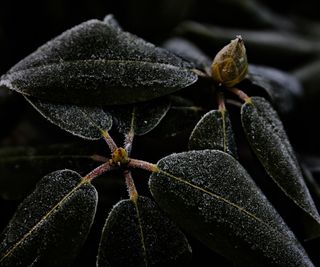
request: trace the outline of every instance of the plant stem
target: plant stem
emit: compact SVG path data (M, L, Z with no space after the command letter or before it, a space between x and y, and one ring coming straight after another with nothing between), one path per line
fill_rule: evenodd
M108 161L101 165L96 168L86 175L83 179L89 182L90 182L95 178L98 176L102 175L103 173L107 172L116 168L115 166L111 165L110 161L108 159Z
M225 104L224 94L221 92L219 92L218 95L218 107L220 112L224 113L226 109Z
M102 130L101 132L103 137L106 142L108 146L112 153L113 152L118 148L118 147L112 138L107 131Z
M160 171L157 165L155 164L150 163L145 161L134 159L130 159L127 166L133 168L138 168L152 172L157 173Z
M126 183L126 184L130 199L136 202L136 201L138 197L138 193L135 186L134 181L132 177L131 171L130 170L126 170L124 171L124 175Z
M248 102L250 99L250 97L241 90L237 88L228 88L228 90L236 95L242 100L245 102Z
M134 139L134 131L131 129L125 136L124 147L127 152L128 156L132 155L131 154L133 141Z

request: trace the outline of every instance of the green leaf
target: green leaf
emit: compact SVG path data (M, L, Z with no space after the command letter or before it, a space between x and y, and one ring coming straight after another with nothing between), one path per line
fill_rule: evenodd
M232 128L231 123L229 117L228 111L212 110L204 115L201 119L197 124L191 134L189 141L189 150L196 150L213 149L220 150L229 154L237 158L236 145Z
M212 249L227 257L238 266L314 266L303 249L282 219L265 197L242 166L230 155L217 150L203 150L201 151L192 151L169 155L158 162L159 172L151 175L149 184L152 194L159 205L182 227Z
M110 213L106 221L102 234L97 262L98 267L107 266L111 267L118 266L125 266L129 267L138 266L182 266L190 257L191 249L183 233L166 217L162 213L154 202L148 198L139 196L136 200L123 200L116 204Z
M137 135L143 135L149 132L157 126L169 110L170 106L170 100L167 98L160 98L155 100L137 104L132 105L118 106L113 107L104 109L111 113L118 128L119 132L126 134L126 133L131 132Z
M19 199L25 196L31 192L40 178L52 171L63 168L71 168L86 173L96 166L95 162L93 160L94 150L82 144L75 144L73 145L55 145L36 147L10 147L0 149L0 197L8 200Z
M3 76L0 82L0 86L4 86L28 96L34 96L49 101L57 101L61 103L92 105L101 104L105 105L134 103L140 101L144 101L168 94L188 86L197 80L197 76L192 71L192 65L166 50L157 47L127 32L121 31L114 21L107 17L105 21L91 20L74 27L40 47L33 53L18 63Z
M208 56L207 56L198 48L192 43L185 39L176 37L168 40L163 44L163 47L183 58L188 61L193 63L196 68L206 71L207 73L211 73L210 68L212 61Z
M1 236L0 253L0 266L69 266L84 242L90 229L95 214L97 202L97 193L94 187L89 183L84 181L78 173L70 170L61 170L49 174L42 179L38 184L34 192L30 195L21 203L9 224L3 232Z
M282 124L277 114L270 104L264 98L258 97L252 97L251 101L247 101L242 107L241 114L243 127L247 138L254 152L264 167L266 171L276 184L284 193L288 197L305 213L306 217L305 219L310 221L310 227L306 229L305 238L313 238L320 235L320 217L306 185L305 185L302 173L294 152L288 139Z
M301 85L297 79L293 76L288 73L273 68L261 66L253 65L249 65L248 78L252 84L265 91L270 98L276 109L282 114L286 114L293 110L295 107L296 98L302 94L302 89Z
M52 123L58 126L64 130L76 136L86 139L93 140L97 140L102 138L102 133L109 130L112 126L112 116L108 113L103 110L102 107L97 106L93 107L87 106L82 106L66 104L60 104L37 99L38 98L25 97L29 102L38 112Z

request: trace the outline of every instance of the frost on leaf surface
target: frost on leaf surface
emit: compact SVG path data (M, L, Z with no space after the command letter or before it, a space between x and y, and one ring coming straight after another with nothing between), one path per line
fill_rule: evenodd
M27 95L41 98L46 100L66 103L92 105L97 104L106 105L132 103L151 99L174 92L191 84L197 80L197 76L191 71L192 65L164 49L155 46L132 34L122 31L113 19L107 17L104 21L90 20L68 30L39 48L33 53L18 63L1 78L0 85L4 86Z
M250 101L244 104L241 111L242 124L248 140L252 148L269 175L279 187L298 207L304 211L306 218L312 226L305 229L305 238L312 238L320 235L320 217L306 185L298 162L292 147L289 141L282 124L276 112L268 102L264 98L258 97L252 97Z
M216 150L204 150L200 151L192 151L169 155L158 162L160 173L152 174L149 183L152 194L157 202L180 226L200 240L209 247L230 259L237 265L250 266L313 266L305 252L285 223L265 197L242 166L229 154Z
M201 119L197 124L191 134L189 141L189 150L195 150L214 149L223 151L237 158L236 145L232 128L227 109L223 112L218 110L212 110L204 115Z
M286 114L293 110L295 106L296 102L296 98L302 94L302 89L301 85L295 76L291 75L288 73L269 67L255 65L249 64L248 77L252 84L265 91L268 95L274 104L277 110L282 114Z
M69 266L88 235L95 214L97 202L97 193L95 189L91 184L82 182L82 179L78 173L70 170L61 170L49 174L42 179L37 185L35 191L28 196L20 205L15 214L1 235L0 254L0 266Z
M97 262L97 266L101 267L106 266L112 267L119 266L135 267L146 266L183 266L190 259L191 249L184 235L167 217L163 215L156 204L149 198L139 196L137 200L122 200L114 206L106 221L102 234Z
M103 110L102 107L97 106L95 107L86 106L82 106L67 104L62 104L54 103L30 97L26 97L26 98L38 112L52 123L55 124L64 130L82 138L92 140L96 140L102 138L102 131L107 131L111 128L112 124L112 119L111 115Z
M104 109L111 113L119 131L125 134L132 131L136 135L143 135L147 133L156 127L167 113L170 107L170 100L166 97L142 103L128 105L124 105L107 108Z

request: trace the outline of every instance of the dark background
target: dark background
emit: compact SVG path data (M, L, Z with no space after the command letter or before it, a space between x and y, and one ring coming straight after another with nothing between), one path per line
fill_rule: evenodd
M191 20L220 27L224 29L233 29L263 32L273 31L292 34L296 37L320 43L320 18L316 0L294 1L289 2L272 0L248 1L226 0L129 0L106 1L97 0L79 1L51 0L41 1L31 1L5 0L1 2L0 15L0 74L4 74L12 66L44 43L77 24L93 18L102 19L107 14L113 13L124 29L159 45L166 39L176 34L178 25L185 20ZM296 74L310 66L303 77L304 93L300 100L296 110L287 116L284 120L290 138L296 150L303 157L307 155L318 158L320 149L320 133L318 125L320 110L320 52L302 54L298 51L283 59L275 50L275 54L269 51L267 55L255 55L253 50L248 50L249 62L272 66ZM27 145L40 145L70 141L74 138L46 122L18 95L2 91L0 95L0 147ZM107 212L99 212L95 228L75 266L93 266L93 262L97 239ZM20 200L0 202L1 212L0 231L10 218ZM119 199L119 195L107 189L107 185L102 183L100 188L110 195L105 206L111 206ZM207 52L210 57L214 56L218 47L208 48L204 39L190 38ZM200 245L194 247L195 255L205 259L212 256L211 252L206 250ZM151 138L136 143L140 149L137 153L143 157L146 147L155 141ZM215 256L217 267L227 263L222 258ZM124 198L126 194L125 190L120 190L120 197ZM203 262L197 266L215 266ZM83 260L87 255L90 259L88 264ZM257 47L264 46L258 42Z

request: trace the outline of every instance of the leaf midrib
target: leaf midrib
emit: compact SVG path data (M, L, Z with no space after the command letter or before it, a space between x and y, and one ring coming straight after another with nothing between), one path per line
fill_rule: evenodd
M19 240L5 252L3 256L0 260L0 264L2 262L16 250L32 233L42 225L45 220L49 218L49 216L53 214L55 210L56 210L65 203L65 202L74 192L80 188L83 184L88 183L89 182L84 179L82 179L75 187L58 202L45 214L41 218L27 233L23 235L23 237Z
M178 69L186 71L190 71L192 73L196 76L196 74L192 72L192 67L188 68L184 66L179 66L169 63L163 63L148 61L131 60L115 59L80 59L76 60L62 60L58 62L53 62L46 64L40 64L36 66L28 67L16 70L13 71L8 73L7 75L11 75L12 74L31 70L35 70L37 69L46 67L47 68L54 66L67 64L86 63L104 63L109 64L107 63L114 64L116 63L121 64L142 64L140 65L148 64L152 65L153 64L174 69Z
M162 174L168 177L172 178L181 183L183 183L193 188L211 196L212 197L229 205L237 209L245 214L249 217L262 224L268 229L270 229L271 232L275 232L279 234L285 238L283 239L288 239L288 237L277 229L273 228L267 223L265 222L261 219L257 217L252 213L248 211L243 207L242 207L223 197L205 189L198 186L190 182L178 177L160 169L160 174Z

